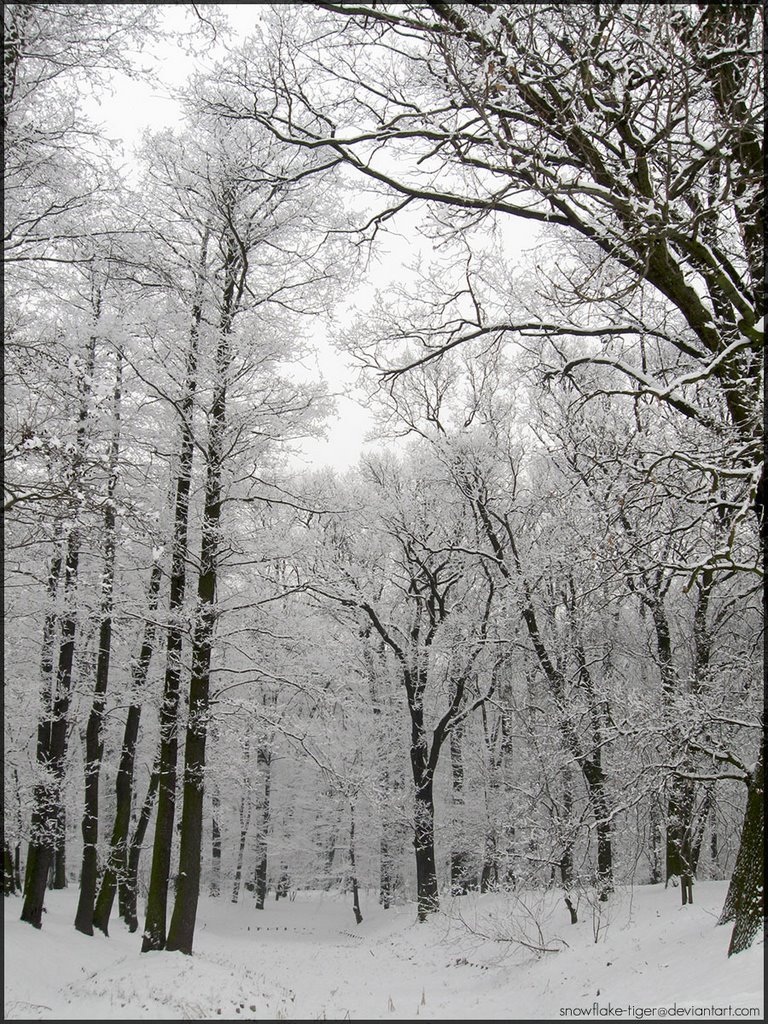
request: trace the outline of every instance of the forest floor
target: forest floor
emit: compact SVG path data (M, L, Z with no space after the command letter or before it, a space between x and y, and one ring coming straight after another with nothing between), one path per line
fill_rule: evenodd
M49 893L42 931L19 922L20 898L5 898L5 1019L257 1019L266 1020L423 1019L559 1019L624 1006L623 1018L639 1019L647 1007L692 1007L679 1015L713 1020L736 1015L722 1008L763 1008L763 942L729 960L726 956L730 927L714 927L727 890L724 881L697 884L694 907L680 907L679 892L652 885L620 890L607 906L581 896L578 923L572 927L561 894L527 893L520 896L474 895L444 901L443 912L418 925L412 904L385 911L363 893L363 923L355 926L349 897L306 892L256 911L249 896L237 906L225 899L201 899L194 955L139 952L140 937L113 920L111 938L82 936L73 929L77 889Z

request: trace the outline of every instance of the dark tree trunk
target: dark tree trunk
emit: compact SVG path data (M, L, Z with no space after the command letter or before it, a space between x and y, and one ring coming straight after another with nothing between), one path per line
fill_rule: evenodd
M131 932L137 931L139 924L137 913L138 881L138 870L145 837L159 785L159 756L152 770L146 794L135 830L130 842L126 869L119 881L119 913Z
M16 890L13 857L9 846L5 841L3 845L4 857L4 896L15 895Z
M24 899L21 920L41 928L46 885L57 846L63 850L61 789L64 779L68 723L76 629L75 604L75 589L79 566L80 540L78 530L73 528L68 538L64 574L66 610L62 615L59 653L48 745L43 755L44 778L35 786L30 840L24 886Z
M466 895L472 887L476 887L478 879L472 877L472 859L470 854L464 847L463 830L464 790L464 772L462 742L463 728L459 726L451 731L450 738L451 770L453 793L454 819L454 836L450 862L451 891L453 895Z
M380 839L380 868L379 901L383 909L387 910L391 908L393 893L393 866L390 845L387 829L385 824Z
M239 899L245 848L251 815L250 784L247 776L244 780L244 787L241 797L239 815L239 843L232 897L232 902L237 903ZM220 843L219 845L219 858L220 856Z
M62 802L57 809L57 827L54 845L50 888L54 890L62 890L67 887L66 864L66 810Z
M663 851L662 821L657 802L657 798L655 794L650 797L649 814L649 827L650 865L650 884L660 884L663 879L662 855Z
M486 893L498 885L500 880L499 859L499 833L495 824L498 808L498 800L502 785L502 772L512 752L508 717L506 711L502 713L493 729L489 728L488 718L485 706L482 706L481 713L486 760L487 781L486 786L486 810L487 818L483 843L483 859L480 877L480 893ZM508 864L505 882L514 877L511 865ZM514 828L510 826L510 832L514 835Z
M761 713L759 725L761 731L759 751L755 769L749 781L746 807L739 848L733 874L719 922L720 924L735 921L727 955L738 953L749 947L765 922L764 898L765 880L764 849L764 769L765 735L763 715ZM754 509L757 517L761 548L765 552L768 518L765 514L765 475L763 469L758 483Z
M480 893L486 893L490 891L497 885L499 880L498 859L498 842L496 830L491 826L487 828L484 840L483 861L480 882Z
M587 699L592 744L588 755L582 758L581 765L595 819L595 829L597 840L597 888L599 900L606 901L614 889L611 827L605 776L602 760L605 714L597 695L591 674L588 669L585 649L579 637L575 645L579 682ZM577 605L575 590L571 579L570 583L571 601L570 614L575 617Z
M109 474L104 516L104 565L101 591L99 641L93 701L86 729L85 754L85 792L82 824L83 848L79 899L74 928L87 935L93 935L93 919L97 885L98 867L99 784L103 747L102 730L111 655L112 623L116 546L116 495L120 439L119 435L122 386L122 352L118 347L116 355L115 383L113 393L113 413L114 425L109 457Z
M199 895L207 732L208 724L211 656L216 617L215 611L221 507L221 480L226 420L227 377L230 358L229 336L239 297L236 274L241 271L240 292L244 282L245 265L241 265L234 238L228 238L218 343L216 355L216 379L210 415L209 435L206 456L206 483L197 596L197 612L192 645L192 671L189 693L189 710L185 740L184 785L179 854L179 873L173 913L165 948L191 954Z
M690 781L676 776L671 779L666 812L666 879L667 885L674 878L679 878L682 904L692 903L692 876L690 843L695 793L694 784ZM656 591L652 598L644 598L651 609L655 630L663 699L668 704L680 689L680 681L673 661L670 629L662 595Z
M355 858L355 824L354 805L350 805L350 827L349 848L350 876L353 900L353 911L356 924L360 924L363 919L360 907L359 892Z
M418 921L424 922L428 915L439 910L439 897L435 859L434 838L434 809L432 781L417 786L415 801L414 845L416 856Z
M573 858L573 839L569 837L564 844L560 865L560 872L561 882L564 892L564 900L569 912L571 925L578 923L577 911L570 898L570 892L574 881ZM563 816L567 833L570 834L570 821L573 804L573 793L570 772L565 771L563 782Z
M596 820L595 829L597 840L597 887L599 899L605 901L613 890L613 875L611 829L607 799L605 793L605 777L600 758L598 757L584 762L582 768L588 789L591 803Z
M268 868L268 835L270 823L271 756L271 752L267 748L260 746L257 753L257 764L264 769L264 788L263 799L260 810L260 818L258 830L256 863L253 882L256 900L256 909L263 911L267 892Z
M93 925L107 935L117 884L121 884L127 868L128 842L132 805L135 756L142 706L137 700L145 685L153 652L156 629L154 617L157 608L162 572L159 555L153 562L147 594L148 611L139 658L131 665L133 702L129 709L125 725L120 759L115 784L115 816L107 864L102 879L94 911Z
M64 886L66 882L64 867L65 843L62 790L68 741L68 724L77 623L76 614L76 590L79 568L81 539L78 525L69 529L63 568L64 592L64 610L61 615L58 657L55 679L53 679L53 622L46 616L43 643L43 714L37 736L37 757L42 779L34 788L30 843L27 859L21 920L40 928L49 873L58 849L60 862L55 873ZM75 451L70 474L73 493L79 492L87 448L87 424L89 416L89 403L95 365L96 337L93 333L88 341L84 369L78 380L79 407ZM48 577L49 598L56 593L61 565L55 556ZM100 294L94 291L94 321L98 321L100 310ZM74 508L75 518L79 507Z
M734 870L719 923L723 924L733 921L734 925L728 952L729 957L746 949L764 926L765 917L764 904L764 744L765 738L763 733L756 767L749 784L746 809L740 844Z
M221 858L222 854L221 833L218 818L220 803L217 791L214 787L211 798L211 807L212 811L211 820L211 879L209 891L211 898L220 896L221 880ZM237 887L239 894L239 872L238 870ZM243 810L241 800L241 830Z
M178 714L183 630L182 617L186 585L186 569L190 490L195 442L192 422L194 399L196 389L199 334L202 315L202 293L209 235L207 227L202 238L183 391L179 407L181 423L181 445L175 499L167 640L167 654L163 698L160 717L160 757L157 810L151 872L142 945L142 952L164 949L166 941L167 900L174 829L178 750Z

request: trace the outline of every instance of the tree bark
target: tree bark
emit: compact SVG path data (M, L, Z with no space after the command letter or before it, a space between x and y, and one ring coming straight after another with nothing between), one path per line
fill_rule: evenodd
M115 782L115 815L107 864L102 879L94 911L93 924L106 935L117 886L121 884L127 868L128 843L133 793L135 758L142 707L137 698L144 689L153 652L156 630L154 618L158 603L162 572L159 552L155 552L148 588L147 600L148 610L139 657L131 666L132 684L132 701L126 720L119 764Z
M239 297L237 274L241 269L240 288L242 292L244 267L241 263L234 238L227 239L219 336L215 361L216 373L206 456L206 483L197 596L197 612L192 645L192 671L189 693L189 710L185 740L184 782L179 857L178 883L166 948L191 954L199 895L207 730L208 725L211 653L216 619L215 607L218 565L221 506L221 482L226 421L227 376L230 358L229 337Z
M61 619L61 636L49 738L40 767L44 776L35 787L30 839L25 876L23 905L21 920L41 928L45 891L56 847L63 845L61 807L67 745L67 734L76 630L75 589L79 566L80 546L79 531L74 527L68 537L64 573L64 587L66 607Z
M218 817L220 803L218 792L214 787L211 798L211 807L212 811L211 820L211 879L209 891L211 897L219 897L221 888L221 861L222 851L221 834ZM237 887L239 893L239 877L237 877ZM242 824L242 801L241 803L241 828Z
M144 840L159 786L160 777L159 770L160 759L158 755L152 770L146 794L135 830L130 842L126 869L119 881L119 913L131 932L137 931L139 924L137 913L138 879L138 871Z
M349 848L350 876L353 900L353 911L356 924L360 924L363 919L360 907L359 892L355 858L355 817L354 804L350 804L350 825Z
M10 847L7 842L3 842L4 873L4 896L14 895L16 891L13 857Z
M49 701L47 697L49 682L43 679L44 715L38 730L37 756L41 778L34 790L30 841L27 859L21 920L41 929L44 896L49 873L58 847L61 868L63 864L65 842L62 795L68 740L68 717L71 697L72 675L77 626L76 591L80 560L81 534L77 519L83 499L77 499L74 515L75 521L68 532L64 562L64 609L61 615L57 669ZM74 455L71 468L71 481L74 492L79 492L88 444L87 427L96 353L96 336L94 332L88 340L83 371L78 377L78 422ZM101 292L94 286L92 300L95 325L100 317ZM52 571L48 579L49 595L55 583ZM46 655L45 643L52 639L52 633L44 635L44 659ZM67 878L59 878L65 885Z
M477 885L477 879L472 877L471 855L465 848L464 832L462 819L464 808L464 772L462 742L463 736L463 728L459 726L451 730L450 743L452 790L454 813L454 835L450 863L451 891L453 895L466 895L472 887Z
M237 903L239 899L245 848L250 820L250 801L246 801L245 791L241 796L239 818L240 826L238 850L232 897L232 902Z
M256 909L263 911L267 892L268 868L268 835L270 823L271 758L270 752L265 746L260 746L257 752L257 764L264 769L264 790L257 836L257 854L254 875L254 885L256 900Z
M765 738L763 732L757 764L749 784L744 822L736 863L719 923L734 922L728 953L729 957L748 948L765 923L764 898L764 746Z
M102 728L110 668L116 548L116 524L117 520L115 499L117 486L120 437L120 413L122 390L122 351L118 347L116 354L115 382L113 393L113 432L109 455L109 474L104 515L104 564L101 589L99 641L93 700L86 730L85 755L85 792L82 824L83 848L79 899L74 928L86 935L93 935L93 921L97 882L98 864L99 785L103 749Z
M66 809L62 801L57 809L57 822L56 837L54 843L52 868L49 888L53 890L62 890L67 887L66 866Z
M178 748L177 728L182 648L182 615L186 586L186 569L190 490L193 464L194 434L192 421L197 378L198 349L209 233L207 226L202 237L192 312L192 321L183 390L179 407L181 426L179 469L177 476L174 513L165 678L160 720L160 756L157 810L151 872L142 945L142 952L165 948L167 902L175 812Z

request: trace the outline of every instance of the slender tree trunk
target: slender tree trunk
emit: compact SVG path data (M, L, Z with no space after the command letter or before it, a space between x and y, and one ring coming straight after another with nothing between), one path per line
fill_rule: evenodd
M656 794L652 794L650 799L649 812L649 828L650 860L651 864L650 873L650 884L660 884L663 878L662 857L663 845L661 817L659 811Z
M160 760L158 755L152 770L146 794L135 830L129 845L126 869L119 882L119 894L118 899L120 915L132 932L137 931L139 924L137 913L138 881L138 870L145 837L157 792L159 788L160 774L159 770Z
M109 456L109 474L104 516L104 564L101 592L99 642L93 701L86 729L85 760L85 794L82 824L83 848L79 900L75 920L75 929L92 936L98 868L99 784L103 749L102 728L110 668L116 547L116 495L120 439L120 413L122 389L122 351L118 348L116 354L115 383L113 393L113 433Z
M481 710L485 756L485 800L486 820L483 841L483 857L480 878L480 893L488 893L499 881L499 835L496 824L498 798L502 785L502 768L506 757L511 751L508 735L509 727L506 713L502 713L496 728L490 729L485 704ZM495 748L501 733L500 749Z
M211 797L211 807L212 811L211 822L211 879L209 891L211 897L219 897L221 889L221 859L222 853L221 834L218 817L220 802L217 790L214 786ZM242 804L241 806L241 828L242 826ZM239 878L238 880L238 892L239 890Z
M666 881L668 885L673 878L680 878L681 897L683 905L692 901L692 878L690 862L690 840L695 793L694 783L676 776L670 782L666 813ZM662 595L656 592L652 598L646 598L646 603L650 606L655 630L663 699L668 706L680 688L680 680L673 661L670 629Z
M115 782L115 815L106 869L103 874L94 912L93 925L107 935L109 922L118 883L121 883L127 868L128 842L132 804L136 746L138 738L142 706L137 699L144 689L153 652L156 629L155 618L162 575L162 570L159 551L155 551L148 588L147 600L148 610L139 657L131 666L132 684L132 703L129 709L125 725L120 760Z
M350 823L349 854L351 883L353 899L353 911L355 918L356 924L361 924L363 917L360 908L358 882L356 870L355 853L355 819L354 804L350 803Z
M4 867L4 896L15 895L16 890L13 858L10 847L6 841L3 845Z
M250 820L250 801L245 790L241 796L239 816L240 829L238 851L232 897L232 902L237 903L239 899L245 848Z
M152 862L142 946L142 952L163 949L166 943L167 901L174 828L178 749L178 714L183 628L182 617L186 585L186 569L190 490L194 449L193 412L197 378L198 346L202 314L203 290L209 235L207 227L202 238L192 313L192 320L183 391L179 408L181 423L181 440L174 513L165 678L160 720L160 756L157 810Z
M380 838L380 870L379 901L383 909L390 909L393 895L393 867L386 823Z
M57 809L57 826L54 844L50 889L55 890L62 890L67 887L66 864L66 809L62 801Z
M203 812L203 801L209 704L210 666L216 615L215 611L221 507L221 480L226 413L227 376L230 357L229 337L237 303L237 279L238 260L234 239L229 239L225 263L222 309L216 358L216 380L211 410L207 453L206 484L197 597L197 610L192 649L192 671L189 694L189 711L185 741L185 758L178 883L166 948L191 954L199 895Z
M80 504L75 508L75 521L68 532L64 562L64 610L61 615L58 660L52 688L47 678L43 679L44 709L43 720L38 728L38 764L41 777L34 789L30 844L27 859L21 920L40 929L47 881L57 847L63 864L65 842L62 795L68 739L68 724L77 623L76 612L76 589L79 570L81 538L77 517L80 511ZM84 368L78 379L79 408L75 450L71 471L71 481L74 493L79 492L87 448L87 423L89 416L89 404L95 365L96 333L89 337ZM93 300L94 322L99 322L101 294L94 288ZM46 619L43 658L46 659L46 647L53 637ZM48 581L49 593L55 593L57 576L50 572ZM46 698L50 688L50 701Z
M59 654L48 746L41 767L43 777L35 786L30 840L25 877L23 906L21 920L41 928L45 891L56 845L64 842L59 834L62 824L61 812L67 741L68 718L71 690L76 628L75 589L79 566L80 546L79 531L74 527L68 536L64 575L64 585L66 608L62 615Z
M462 819L464 810L464 772L462 742L464 730L459 726L451 730L450 742L452 790L454 813L454 837L450 863L451 891L453 895L466 895L471 885L476 884L476 879L471 878L472 870L469 853L465 848L463 823Z
M569 912L571 925L578 923L577 911L570 898L570 892L574 881L573 858L573 838L567 838L564 844L560 865L560 872L561 882L564 892L564 901ZM570 833L570 821L573 804L573 794L571 773L565 770L563 780L563 815L568 836Z
M254 886L256 898L256 909L263 911L267 892L268 868L268 837L270 822L271 759L271 753L267 748L260 746L257 753L257 764L264 769L264 788L263 799L260 811L260 819L258 831L256 864L254 875Z

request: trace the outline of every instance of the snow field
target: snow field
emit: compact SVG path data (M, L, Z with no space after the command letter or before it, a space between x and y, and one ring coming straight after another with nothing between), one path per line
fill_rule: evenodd
M369 892L362 895L363 924L355 927L350 897L300 892L294 901L270 901L262 913L249 902L234 905L225 899L201 898L194 955L139 952L140 938L113 919L111 938L82 936L72 928L78 889L48 893L43 930L37 931L19 921L20 899L5 898L5 1019L379 1020L430 1019L565 1019L565 1009L614 1006L698 1008L697 1020L705 1007L763 1007L762 943L728 961L726 954L730 928L714 926L728 886L726 882L702 882L696 886L694 907L681 908L677 892L653 885L619 890L607 908L583 894L579 904L579 923L572 927L560 893L472 896L444 900L444 912L419 925L411 904L383 912Z

